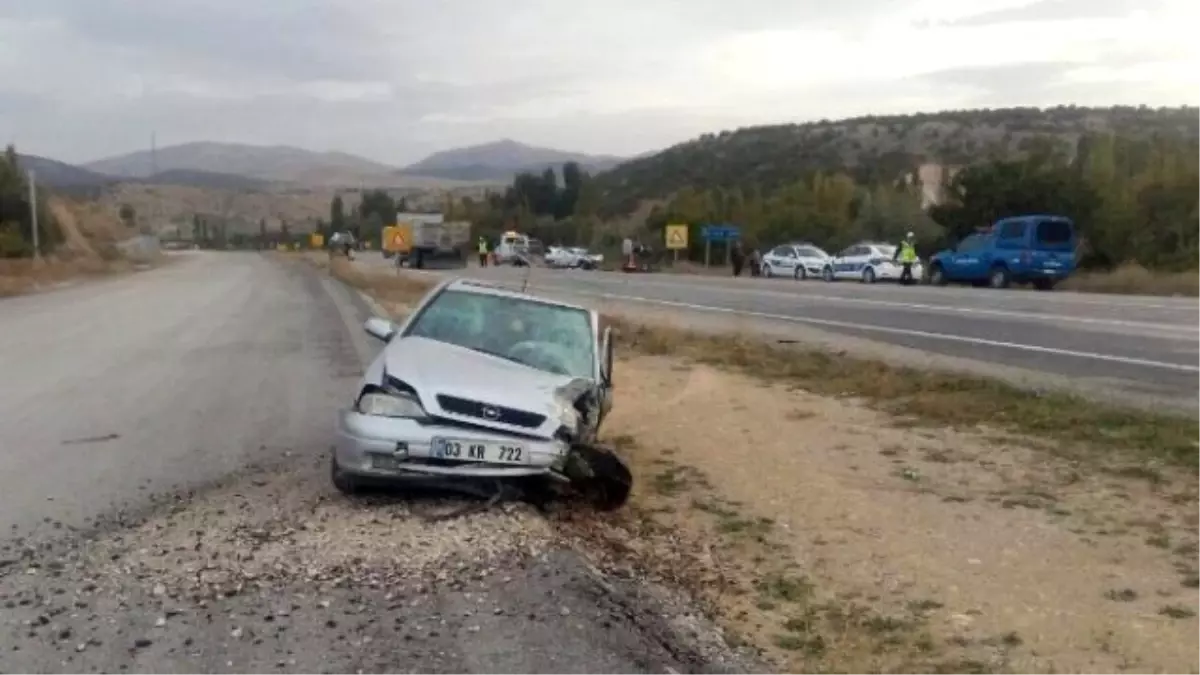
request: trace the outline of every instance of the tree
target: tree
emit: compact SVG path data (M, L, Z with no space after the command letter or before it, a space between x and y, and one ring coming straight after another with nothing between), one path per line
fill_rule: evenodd
M136 219L136 213L134 208L126 203L120 206L118 210L118 215L122 222L128 227L132 227Z
M330 227L335 232L339 232L344 230L346 226L345 217L345 207L341 195L335 195L331 201L330 210Z
M0 160L0 258L25 257L33 254L31 207L29 196L29 186L25 172L21 169L15 147L9 144ZM46 199L41 197L38 201L38 239L40 251L45 252L52 250L62 239L57 223L46 207ZM44 197L48 192L44 186L39 186L38 190Z

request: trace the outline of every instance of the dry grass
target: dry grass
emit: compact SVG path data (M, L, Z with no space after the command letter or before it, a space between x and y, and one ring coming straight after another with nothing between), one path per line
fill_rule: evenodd
M666 326L653 326L616 317L604 317L607 324L615 327L620 347L649 355L667 355L744 373L824 396L858 398L895 417L900 424L984 430L1040 438L1045 449L1077 459L1099 459L1121 471L1136 468L1157 471L1163 465L1196 469L1198 448L1195 420L1188 417L1135 410L1089 400L1065 393L1033 392L989 378L920 370L798 347L771 344L754 337L739 334L713 335ZM429 289L431 282L401 274L369 273L342 259L333 259L332 273L347 283L391 303L412 303Z
M1085 292L1171 296L1176 295L1195 297L1200 293L1200 271L1195 270L1171 273L1151 271L1135 263L1123 265L1110 272L1081 273L1074 276L1062 284L1061 288Z
M86 257L67 260L47 259L37 262L28 259L12 260L0 260L0 297L18 295L48 288L77 279L110 275L126 272L132 270L132 265L124 260L107 261L99 258Z
M721 622L731 643L751 645L785 672L1038 672L1031 664L1087 662L1100 669L1080 636L1122 611L1143 610L1137 599L1097 612L1115 578L1135 578L1158 593L1143 599L1167 626L1150 638L1133 640L1126 649L1150 649L1188 627L1189 590L1195 586L1194 541L1180 534L1195 523L1146 519L1190 557L1172 572L1173 550L1145 542L1141 530L1118 536L1111 525L1143 512L1194 517L1194 479L1182 471L1166 475L1167 462L1195 467L1195 422L1124 411L1061 395L1036 395L983 379L929 373L787 347L740 335L717 337L630 321L609 313L602 320L617 331L621 346L617 383L622 403L610 418L608 441L626 457L637 479L629 506L605 518L567 509L555 523L601 565L687 589ZM382 299L409 304L428 290L430 283L403 273L371 273L338 259L318 261L350 284ZM1056 621L1042 610L1064 606L1086 614L1091 624L1046 631ZM1049 502L1015 508L1003 495L1036 491ZM1062 586L1047 576L1047 566L1071 579L1069 604L1049 591ZM1014 594L1011 578L1037 578L1040 585ZM732 458L727 450L741 442L759 450L751 456ZM1095 466L1073 461L1077 456L1132 460ZM979 574L996 559L972 551L1004 550L1004 564ZM1161 666L1179 658L1175 647L1161 652ZM995 432L1027 434L1026 443ZM1098 574L1090 564L1111 555ZM1119 563L1137 574L1113 571Z
M116 217L115 212L95 202L80 202L55 196L50 198L47 205L63 236L63 242L53 253L37 261L30 259L0 260L0 297L21 294L51 287L76 279L128 272L134 268L134 263L123 256L116 243L137 234ZM141 260L146 263L156 263L160 260Z

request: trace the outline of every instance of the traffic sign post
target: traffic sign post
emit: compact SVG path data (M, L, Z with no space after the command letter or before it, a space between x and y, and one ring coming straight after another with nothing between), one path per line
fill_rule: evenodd
M688 247L688 224L667 224L665 231L665 240L666 248L673 251L673 261L677 263L680 250L686 250Z
M740 239L740 226L726 224L724 225L705 225L701 227L701 236L705 243L705 267L710 266L711 250L712 243L722 243L726 244L726 257L728 261L730 251L729 244L733 241Z

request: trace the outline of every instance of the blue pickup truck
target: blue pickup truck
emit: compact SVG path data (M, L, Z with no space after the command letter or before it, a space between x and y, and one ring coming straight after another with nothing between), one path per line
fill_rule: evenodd
M1070 218L1053 215L1027 215L1000 219L987 231L968 236L954 249L941 251L933 256L929 265L929 282L935 285L944 285L951 282L986 285L996 288L1006 288L1012 283L1029 283L1039 290L1049 290L1074 271L1077 240L1074 224Z

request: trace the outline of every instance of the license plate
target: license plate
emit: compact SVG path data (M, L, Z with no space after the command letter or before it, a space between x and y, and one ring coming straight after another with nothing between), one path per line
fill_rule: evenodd
M432 445L432 453L435 458L503 464L525 464L529 462L528 450L520 443L442 438L434 438Z

